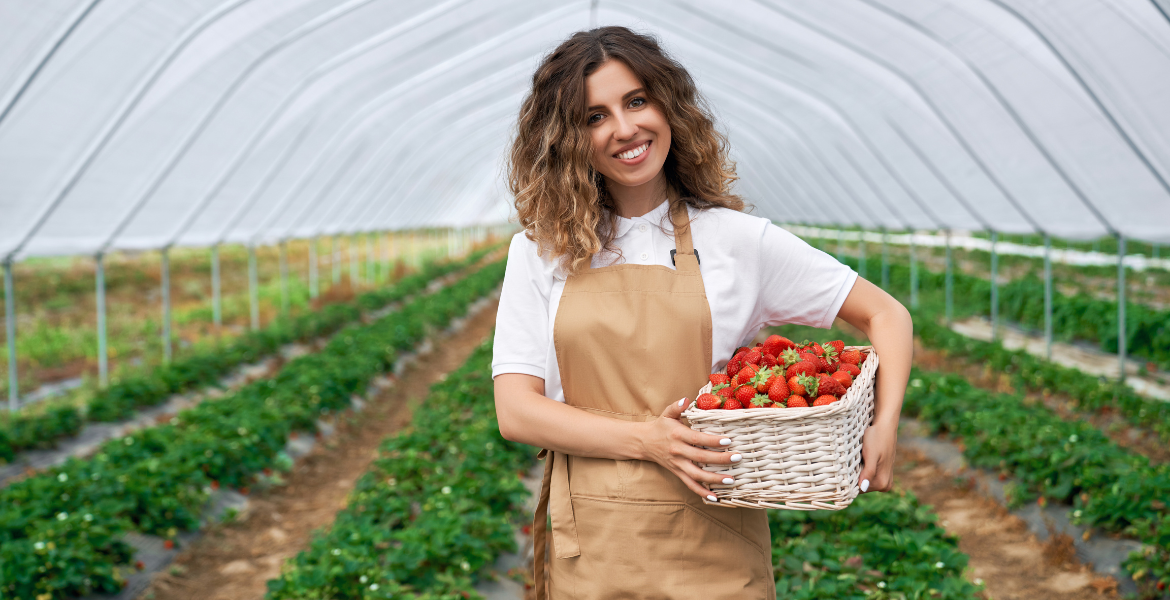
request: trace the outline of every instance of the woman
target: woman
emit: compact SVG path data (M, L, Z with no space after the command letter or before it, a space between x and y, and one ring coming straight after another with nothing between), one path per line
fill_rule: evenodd
M493 371L499 425L504 438L543 448L548 460L534 528L536 575L539 598L775 598L766 511L705 505L706 484L730 483L694 463L735 463L741 456L699 448L731 444L729 440L695 432L679 421L684 405L733 352L766 326L792 322L828 328L837 316L867 333L882 361L877 383L875 420L863 439L862 491L891 488L897 422L910 367L912 327L908 313L897 301L844 266L766 220L742 213L744 203L729 190L735 176L724 143L686 70L662 52L655 40L621 27L605 27L573 35L542 61L523 106L510 159L510 185L524 232L513 238L498 314ZM548 566L549 589L545 590L545 510L551 517Z

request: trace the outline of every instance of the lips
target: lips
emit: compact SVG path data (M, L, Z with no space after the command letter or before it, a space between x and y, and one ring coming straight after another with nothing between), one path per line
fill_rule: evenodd
M613 158L617 159L623 163L631 166L640 163L644 157L652 142L648 140L635 142L623 147L617 152L613 154Z

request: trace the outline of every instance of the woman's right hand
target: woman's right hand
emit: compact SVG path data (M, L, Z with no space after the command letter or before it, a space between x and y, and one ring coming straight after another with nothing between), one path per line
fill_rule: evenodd
M733 480L722 475L703 470L695 463L720 464L730 464L741 460L741 455L703 449L698 446L715 447L727 446L731 443L730 439L698 432L681 423L680 418L688 399L684 399L667 406L659 418L646 423L648 430L641 440L642 444L643 460L653 461L672 472L690 489L700 496L715 502L715 496L701 484L732 484Z

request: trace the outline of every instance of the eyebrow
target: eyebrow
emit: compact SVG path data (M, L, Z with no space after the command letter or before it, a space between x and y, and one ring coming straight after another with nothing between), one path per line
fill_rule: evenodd
M645 93L644 88L640 87L630 91L623 95L622 100L624 101L636 95ZM600 109L604 109L605 107L601 105L595 105L587 108L587 112L589 112Z

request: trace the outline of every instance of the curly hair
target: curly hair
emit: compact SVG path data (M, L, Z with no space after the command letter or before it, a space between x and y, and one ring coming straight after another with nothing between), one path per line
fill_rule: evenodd
M621 60L642 83L649 100L663 113L671 130L671 147L663 167L667 184L672 190L673 204L682 203L701 209L720 207L743 211L744 201L730 191L736 177L734 162L729 160L727 138L716 129L714 119L686 69L664 52L655 38L622 27L610 26L575 33L544 58L533 77L532 88L522 104L508 163L508 186L514 195L519 221L528 238L536 242L541 255L549 251L569 275L586 269L594 253L611 250L617 216L613 200L606 190L604 178L592 165L592 140L586 129L586 79L608 60Z

